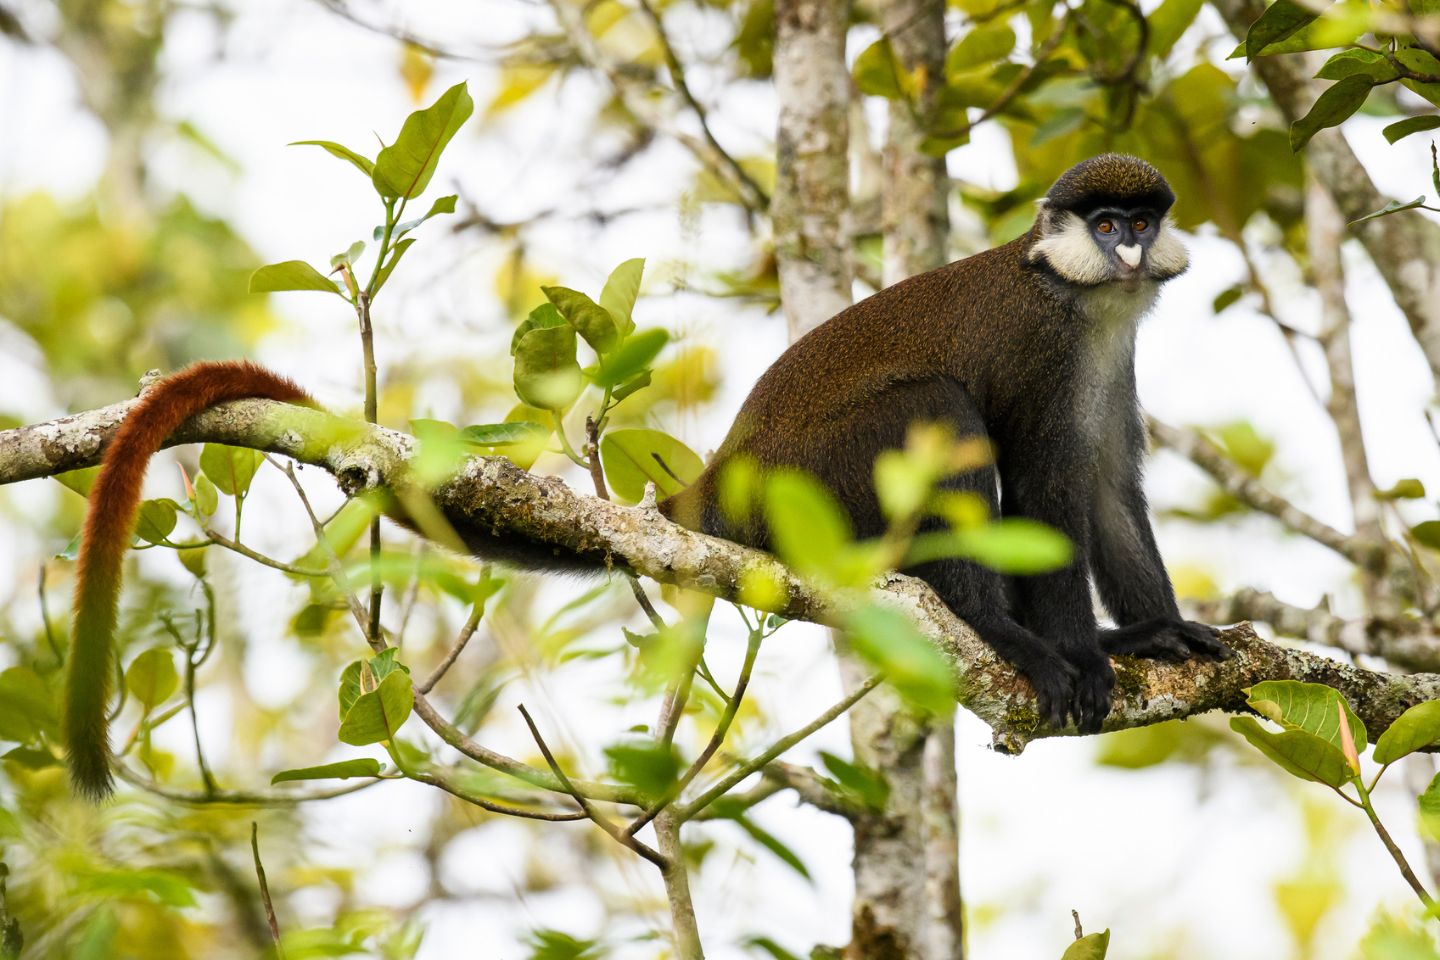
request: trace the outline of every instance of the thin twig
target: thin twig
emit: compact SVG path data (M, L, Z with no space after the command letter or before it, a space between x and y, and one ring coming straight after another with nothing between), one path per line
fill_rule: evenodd
M711 129L706 109L694 95L687 81L684 66L677 55L664 27L660 15L649 0L639 0L639 4L654 28L674 85L695 116L705 139L736 181L744 185L745 189L761 201L761 207L768 206L769 198L764 190L733 156L721 145Z
M837 718L882 682L883 677L877 674L870 677L851 692L808 724L779 739L759 755L743 763L695 799L674 809L673 814L682 822L690 819L720 796L792 747Z
M573 785L561 768L543 738L527 709L521 704L518 708L538 747L551 770L586 816L615 840L656 865L663 871L669 867L668 860L646 844L627 834L619 827L599 813Z
M470 614L455 641L451 646L444 658L424 680L415 686L415 691L422 694L429 693L454 663L478 628L484 613L484 601L474 605Z
M251 845L255 871L271 937L278 960L284 960L285 955L279 931L278 923L268 885L258 845L258 823L252 820Z
M1358 566L1368 569L1383 561L1385 546L1356 536L1344 534L1270 491L1236 465L1217 445L1195 431L1177 428L1149 417L1148 424L1151 433L1159 443L1185 456L1216 480L1225 491L1251 507L1273 517L1292 530L1328 547Z
M633 835L651 821L687 787L704 768L723 743L733 722L751 678L763 635L759 630L751 631L744 660L740 669L733 694L729 697L726 707L706 745L684 773L658 802L627 826L626 833Z

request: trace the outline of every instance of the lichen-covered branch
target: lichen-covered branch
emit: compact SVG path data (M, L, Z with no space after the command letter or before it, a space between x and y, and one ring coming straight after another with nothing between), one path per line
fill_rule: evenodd
M846 612L766 554L682 528L651 509L628 507L576 493L557 478L531 475L503 458L472 458L429 495L461 538L497 533L525 537L553 545L558 555L577 555L727 599L736 599L746 571L760 572L781 587L783 599L774 610L787 618L834 624ZM1327 683L1346 694L1372 733L1382 732L1408 705L1440 697L1440 674L1395 675L1355 668L1321 656L1268 643L1243 624L1226 631L1225 639L1238 654L1230 662L1175 665L1127 660L1117 662L1116 700L1105 730L1129 728L1211 711L1244 709L1244 688L1263 679L1290 679ZM326 469L352 494L371 489L404 489L410 480L406 465L417 449L413 438L398 432L272 401L252 400L227 404L193 418L177 433L176 442L219 442L268 450ZM906 614L952 665L959 701L993 728L996 747L1016 753L1034 739L1075 733L1041 726L1029 685L947 608L922 580L891 573L878 581L872 596ZM0 484L35 478L98 464L100 447L113 433L129 406L120 404L45 423L0 432Z

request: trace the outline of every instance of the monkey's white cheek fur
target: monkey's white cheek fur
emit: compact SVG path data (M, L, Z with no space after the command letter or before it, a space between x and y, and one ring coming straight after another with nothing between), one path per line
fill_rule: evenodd
M1188 253L1183 243L1179 238L1172 223L1166 218L1156 239L1151 245L1149 253L1149 272L1154 279L1169 279L1187 270L1189 263Z
M1058 224L1050 223L1032 247L1030 254L1032 259L1044 258L1061 277L1072 283L1085 286L1093 286L1112 279L1112 271L1108 259L1091 237L1088 224L1076 214L1066 211Z
M1133 268L1138 266L1142 255L1142 248L1137 244L1130 244L1116 246L1116 252L1122 261L1130 267Z

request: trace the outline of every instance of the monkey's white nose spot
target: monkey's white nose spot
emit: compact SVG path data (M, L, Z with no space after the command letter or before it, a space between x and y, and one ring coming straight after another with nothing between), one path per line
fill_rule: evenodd
M1133 268L1138 266L1140 262L1142 254L1142 248L1137 244L1121 245L1116 247L1116 252L1124 263Z

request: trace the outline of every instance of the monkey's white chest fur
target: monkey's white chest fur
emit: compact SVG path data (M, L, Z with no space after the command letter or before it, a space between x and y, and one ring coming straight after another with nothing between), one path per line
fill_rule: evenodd
M1087 354L1081 365L1088 373L1078 385L1075 412L1082 430L1094 441L1101 441L1132 413L1131 406L1135 338L1140 320L1152 309L1158 296L1159 283L1143 279L1131 289L1119 281L1100 285L1079 293L1076 301L1077 319L1085 330L1081 339Z

